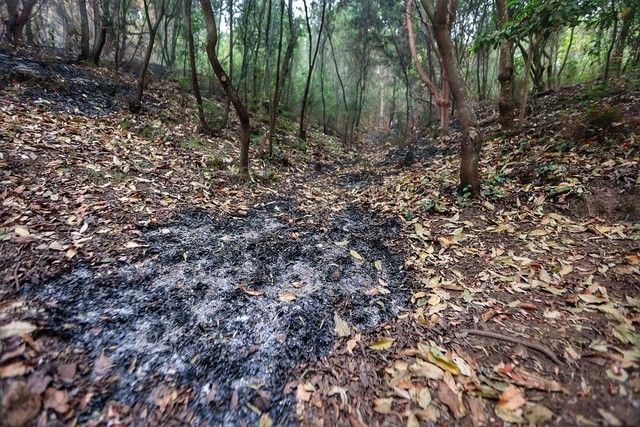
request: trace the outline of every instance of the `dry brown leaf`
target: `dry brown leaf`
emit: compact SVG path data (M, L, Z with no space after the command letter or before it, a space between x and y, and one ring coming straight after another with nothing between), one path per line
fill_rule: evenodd
M23 362L17 362L0 367L0 378L8 378L25 375L27 372L27 368Z
M61 414L65 413L69 411L69 405L68 403L69 399L68 395L66 391L58 390L50 386L45 392L44 403L44 407L52 409L58 413Z
M96 361L94 365L94 374L99 377L106 375L112 367L113 363L110 358L106 356L104 350Z
M30 323L22 321L13 321L6 325L0 327L0 340L12 337L31 333L37 329L37 327Z
M392 410L393 398L379 398L374 400L374 411L375 411L382 414L387 414L391 413Z
M32 392L24 383L11 383L0 401L0 415L4 423L9 427L21 427L29 424L40 412L42 403L40 395Z
M466 408L459 394L454 392L445 384L441 382L438 387L437 394L438 399L449 408L451 412L456 419L460 419L466 415Z

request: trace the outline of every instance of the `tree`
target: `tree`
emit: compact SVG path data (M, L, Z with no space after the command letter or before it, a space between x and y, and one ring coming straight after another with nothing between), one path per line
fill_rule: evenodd
M428 90L432 95L433 102L439 110L440 114L440 125L442 129L448 129L450 120L449 113L449 87L447 79L447 74L443 72L444 68L441 56L438 57L441 65L442 85L442 90L439 90L431 80L422 66L417 53L416 45L413 27L412 10L413 12L413 0L407 0L405 13L410 49L413 60L421 80Z
M281 98L282 92L284 85L284 81L288 74L294 49L297 41L297 29L294 24L293 15L293 9L292 0L288 0L288 6L289 38L288 45L283 59L281 61L282 42L284 30L284 16L285 0L280 0L280 30L277 59L277 63L275 81L275 87L272 100L270 104L269 113L268 150L270 156L273 152L273 141L275 134L277 119L277 111Z
M198 111L198 115L200 122L201 131L206 132L208 128L204 112L203 103L198 80L193 33L192 25L191 0L183 0L183 12L185 24L185 36L187 40L187 44L191 79L192 88L197 105Z
M159 26L165 13L165 0L160 0L160 4L156 10L156 19L155 23L152 23L149 9L148 0L143 0L145 18L149 31L149 41L146 52L139 74L137 82L137 90L135 98L131 101L129 106L131 111L136 113L140 111L142 106L142 100L146 76L153 49L154 43Z
M513 78L514 74L513 61L513 42L507 37L502 37L500 42L499 55L499 73L498 78L500 85L499 105L500 121L503 128L508 129L512 128L514 123L514 93ZM496 8L498 19L499 30L504 31L509 19L509 13L507 5L507 0L495 0Z
M222 86L235 109L240 121L240 128L239 132L240 140L240 170L244 177L248 179L249 173L249 153L250 121L248 111L233 87L230 83L229 78L218 58L216 49L218 41L217 27L214 13L209 0L200 0L207 32L206 50L209 61L217 78Z
M80 36L81 41L80 46L80 52L78 56L78 61L84 61L88 59L90 54L89 26L86 0L78 0L78 9L79 9L81 25Z
M315 67L321 41L322 34L325 22L326 0L322 0L322 8L318 33L315 48L312 54L312 32L306 0L303 0L305 15L305 19L308 36L308 67L309 65L305 87L302 100L299 125L299 137L306 140L305 116L311 82L313 71Z
M614 36L614 47L611 56L610 68L615 77L620 77L622 70L622 63L625 49L627 45L632 25L638 6L638 2L635 0L627 0L622 2L623 9L619 12L622 19L619 33Z
M479 173L479 162L482 139L481 135L477 129L477 119L468 99L454 56L454 52L451 37L451 24L455 10L454 3L447 0L437 0L435 11L432 15L435 39L442 59L443 68L453 97L462 129L462 134L460 152L460 178L459 191L469 191L473 197L481 196L481 189Z
M8 16L6 23L6 39L11 43L15 45L20 45L22 42L24 29L30 19L32 11L38 0L5 0Z

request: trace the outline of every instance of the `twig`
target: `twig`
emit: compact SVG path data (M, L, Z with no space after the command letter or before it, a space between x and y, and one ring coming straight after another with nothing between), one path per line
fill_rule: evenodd
M481 336L509 342L522 345L529 348L537 351L547 356L551 360L558 365L562 365L562 363L558 357L549 349L541 345L521 339L515 337L504 335L499 333L480 330L463 330L462 332L473 335Z

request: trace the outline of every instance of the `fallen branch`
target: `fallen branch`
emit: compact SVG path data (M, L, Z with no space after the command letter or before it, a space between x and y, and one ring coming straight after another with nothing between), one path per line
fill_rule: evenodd
M556 364L561 365L562 363L558 357L550 350L544 346L518 338L501 334L499 333L480 330L463 330L462 332L472 335L480 336L509 342L522 345L529 348L537 351L545 355Z

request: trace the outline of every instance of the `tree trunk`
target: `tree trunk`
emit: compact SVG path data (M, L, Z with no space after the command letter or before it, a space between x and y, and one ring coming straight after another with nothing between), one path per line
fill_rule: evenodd
M306 0L303 0L307 28L309 40L309 69L307 74L307 78L303 95L300 117L299 128L299 137L306 140L305 116L308 98L311 82L313 72L316 62L325 21L326 0L323 0L322 5L321 21L318 33L318 38L316 42L315 50L312 57L312 31L309 19Z
M521 103L518 116L518 124L521 128L524 124L524 122L526 115L526 110L528 101L529 91L529 83L531 76L532 61L533 53L535 47L536 41L532 35L530 42L526 58L524 74L524 79L521 99Z
M442 63L455 104L462 129L460 176L459 192L469 191L473 197L481 196L481 188L479 174L479 161L482 138L477 129L477 119L473 110L470 105L455 59L451 37L451 22L450 17L453 13L453 3L449 3L448 0L437 0L433 23L436 42L442 59Z
M278 61L277 59L278 68L276 71L276 83L272 101L270 105L270 117L268 139L268 148L270 156L273 152L273 141L275 134L277 118L277 110L281 97L285 79L289 70L293 53L297 39L297 32L294 25L293 14L293 0L288 0L288 18L290 33L288 44L284 57L281 62L282 37L284 30L284 0L281 0L281 9L280 14L281 18L280 29L280 37L278 49Z
M406 24L408 35L410 51L420 79L431 94L432 94L440 113L440 124L442 129L448 129L449 125L449 106L450 108L449 97L446 88L446 82L443 81L443 91L439 91L422 66L418 57L417 52L414 32L413 27L413 20L412 16L413 6L413 0L407 0L405 11Z
M621 13L622 17L622 24L611 57L611 63L610 67L614 77L620 77L622 70L622 63L624 54L624 50L627 44L627 41L637 8L637 2L633 0L627 0L623 6L625 7Z
M191 4L191 0L183 0L183 11L185 27L185 35L187 39L188 51L192 88L197 103L198 113L202 133L203 132L207 132L208 128L204 112L203 103L198 80L193 33L192 27Z
M513 43L506 38L500 41L499 56L499 73L498 78L500 85L499 110L500 116L500 122L503 128L508 129L513 128L514 124L514 89L513 78L514 74L513 59ZM498 22L501 29L504 28L509 18L507 0L496 0L496 6L498 17Z
M90 54L89 26L87 8L86 0L78 0L78 6L80 14L81 28L81 35L80 52L78 58L79 61L84 61L88 59Z
M149 42L141 69L138 77L137 86L137 91L135 99L130 104L130 110L135 113L140 112L142 105L142 100L146 76L153 49L156 34L165 12L165 0L161 1L160 9L157 13L156 22L152 24L147 0L143 0L145 17L149 30Z
M216 53L216 47L218 38L215 17L211 5L210 0L200 0L203 11L204 19L207 32L207 41L206 45L207 55L214 72L220 83L234 107L238 115L240 122L240 128L239 132L240 140L240 170L246 179L249 175L249 150L250 122L249 115L244 105L231 84L227 75Z
M6 6L7 6L8 18L6 22L6 29L7 27L6 37L9 42L15 45L19 45L22 43L24 28L30 19L33 8L35 5L37 0L23 0L22 7L18 10L19 0L5 0Z

